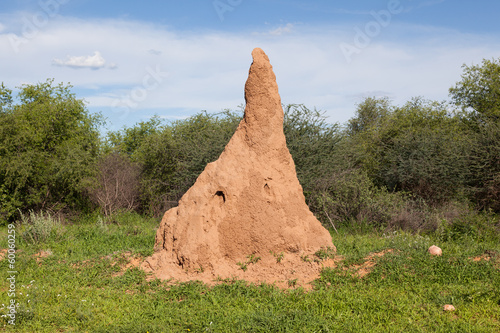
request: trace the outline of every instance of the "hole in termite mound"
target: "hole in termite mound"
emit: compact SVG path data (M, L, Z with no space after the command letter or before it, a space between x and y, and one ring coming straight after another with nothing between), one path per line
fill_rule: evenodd
M226 201L226 197L223 191L217 191L215 194L215 196L221 197L223 200L224 203Z

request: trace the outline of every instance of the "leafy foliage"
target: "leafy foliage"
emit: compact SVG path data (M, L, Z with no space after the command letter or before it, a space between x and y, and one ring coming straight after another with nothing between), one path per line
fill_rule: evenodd
M374 128L378 128L386 117L391 112L392 107L388 98L384 98L378 99L374 97L368 97L356 107L356 116L350 119L347 124L347 131L351 136Z
M469 183L471 188L473 200L477 203L480 208L491 208L500 213L500 121L491 120L485 121L478 120L472 124L467 122L473 133L475 141L471 146L470 169L471 176Z
M138 123L132 127L125 128L121 131L109 132L107 136L107 150L118 151L129 156L133 156L144 143L144 141L150 136L159 133L161 130L161 120L157 115L147 121Z
M284 131L286 138L288 148L294 160L299 180L303 186L306 193L309 194L315 190L317 179L324 177L339 169L342 162L339 155L339 144L342 139L340 128L337 124L331 124L327 122L324 113L315 109L311 110L303 105L292 104L284 107Z
M9 107L11 107L13 99L12 98L12 90L5 87L3 81L0 85L0 113L5 112L7 111Z
M3 219L13 219L18 209L29 210L58 210L66 207L73 208L80 208L86 205L86 199L83 193L82 180L93 174L93 165L99 153L100 142L98 128L101 123L100 115L90 115L85 108L83 101L76 98L70 91L71 85L54 85L52 79L43 83L22 86L18 95L21 104L12 104L8 89L2 89L3 105L0 115L0 195L2 199L0 206L0 214Z
M471 148L476 143L474 136L463 123L461 114L451 114L443 103L427 101L417 98L400 107L396 107L391 110L385 110L384 115L374 126L367 127L362 131L349 136L352 141L356 164L362 167L376 184L397 191L401 190L413 193L431 202L439 203L461 195L470 179L471 170L469 165L472 153Z
M181 197L177 194L183 190L176 180L176 176L180 168L180 156L177 143L172 136L171 129L167 127L163 127L155 133L145 138L138 150L132 156L133 160L141 164L142 168L140 190L141 210L152 215L160 216L169 208L175 205L177 200Z
M498 121L500 117L500 58L489 60L484 58L481 65L463 66L464 73L462 75L462 80L456 83L454 87L450 88L450 94L456 105L471 109L476 112L488 118L492 118Z
M372 227L386 227L405 205L404 196L394 193L388 193L385 189L377 188L364 171L357 169L333 173L327 178L323 178L318 184L309 201L310 207L322 221L334 220L340 222L342 226L353 221L364 221ZM330 225L325 223L325 227Z

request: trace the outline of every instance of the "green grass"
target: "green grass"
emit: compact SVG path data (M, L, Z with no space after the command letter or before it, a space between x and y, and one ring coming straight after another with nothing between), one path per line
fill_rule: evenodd
M447 232L430 235L413 235L405 232L351 234L344 230L332 235L338 254L345 257L337 268L323 270L312 291L307 292L300 288L283 291L269 284L249 285L239 280L229 280L212 288L196 281L171 286L160 280L148 281L144 272L136 268L127 270L122 276L116 274L120 269L114 262L124 261L122 254L127 250L142 257L152 254L155 232L159 222L131 214L116 216L114 223L104 224L95 217L88 217L73 225L64 225L60 232L33 244L21 239L17 239L19 251L16 257L18 310L15 331L7 322L7 318L0 316L0 330L22 332L381 332L500 332L500 244L495 236L477 238L477 233L457 232L451 238ZM387 249L394 250L376 259L376 263L370 274L362 278L355 277L356 266L363 263L367 255ZM434 243L443 249L443 256L431 258L425 250ZM8 262L3 259L0 263L0 280L7 281ZM38 263L33 256L41 250L51 251L52 255ZM2 283L0 305L8 303L7 285ZM7 248L7 229L0 230L0 248ZM473 261L468 258L487 253L493 257L490 261ZM443 304L453 304L457 309L453 312L443 312ZM0 312L5 314L5 307Z

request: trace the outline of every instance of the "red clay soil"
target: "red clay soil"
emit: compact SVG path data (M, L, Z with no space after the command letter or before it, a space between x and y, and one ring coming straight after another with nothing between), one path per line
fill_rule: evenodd
M384 256L385 254L394 252L394 250L392 249L388 249L379 252L371 253L366 257L363 259L365 260L363 264L359 265L355 265L350 268L354 268L356 271L355 276L362 278L368 275L376 264L376 258L378 258Z
M209 283L216 279L237 278L253 282L296 281L297 286L318 278L323 264L303 261L301 257L312 254L322 248L335 248L329 233L314 216L306 204L302 188L297 178L294 162L288 150L283 130L283 111L274 72L267 56L261 49L257 48L252 51L253 60L245 87L246 106L244 116L233 136L217 161L208 164L195 183L180 200L178 206L166 211L156 235L155 253L143 263L143 269L150 271L158 278L182 281L199 280ZM258 262L246 264L246 271L242 268L249 259L250 254L261 258ZM277 254L283 252L283 259L279 264L271 252Z

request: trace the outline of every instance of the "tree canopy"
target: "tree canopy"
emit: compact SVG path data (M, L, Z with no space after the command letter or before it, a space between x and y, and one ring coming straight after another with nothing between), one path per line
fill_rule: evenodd
M450 89L450 96L456 105L471 109L476 112L484 116L492 118L497 121L500 120L500 58L490 60L484 59L481 65L463 65L463 72L461 81L457 82L455 86Z
M85 198L83 194L82 181L93 174L93 165L100 149L99 127L101 123L101 116L89 114L82 100L76 98L70 90L70 85L54 85L53 80L48 80L43 83L22 85L18 94L19 104L13 103L12 92L3 86L0 93L2 104L2 111L0 115L0 191L1 201L0 212L5 219L14 218L18 209L26 210L30 209L42 210L66 207L76 208L83 205Z

